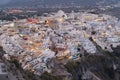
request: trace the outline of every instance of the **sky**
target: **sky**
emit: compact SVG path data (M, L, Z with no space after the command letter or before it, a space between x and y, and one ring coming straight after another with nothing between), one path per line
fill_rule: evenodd
M0 0L0 5L3 5L11 1L12 0Z

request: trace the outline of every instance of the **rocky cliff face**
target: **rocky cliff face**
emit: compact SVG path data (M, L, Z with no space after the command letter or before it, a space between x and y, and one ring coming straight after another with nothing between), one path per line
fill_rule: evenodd
M103 53L100 53L104 55L87 55L83 57L80 58L82 59L75 61L70 61L66 64L61 63L56 60L54 60L52 61L50 67L51 65L53 69L52 73L45 74L41 75L43 79L43 77L45 78L42 80L49 80L49 79L44 77L46 76L48 77L48 74L52 76L49 76L49 77L54 76L58 78L59 76L61 79L62 80L120 80L120 64L119 59L120 61L120 56L119 51L120 53L120 47L116 47L118 48L114 48L114 52L112 53L104 51ZM61 65L61 67L59 66L58 68L58 65ZM60 74L58 74L59 72L60 70ZM60 79L56 79L54 80L58 80Z

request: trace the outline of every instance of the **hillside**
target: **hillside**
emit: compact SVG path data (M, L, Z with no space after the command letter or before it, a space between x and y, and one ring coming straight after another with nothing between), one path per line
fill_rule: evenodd
M26 7L33 6L31 7L42 6L46 5L49 6L61 6L59 5L68 6L79 6L84 7L89 6L94 7L98 5L108 5L115 4L120 0L14 0L8 1L10 0L1 1L5 3L5 1L6 1L6 4L2 7L23 7L28 6Z

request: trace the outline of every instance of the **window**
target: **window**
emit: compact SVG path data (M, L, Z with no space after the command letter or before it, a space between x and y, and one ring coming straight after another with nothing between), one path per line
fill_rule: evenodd
M8 79L8 76L5 77Z
M104 48L107 49L107 47Z
M2 69L2 72L7 72L7 70L6 69Z

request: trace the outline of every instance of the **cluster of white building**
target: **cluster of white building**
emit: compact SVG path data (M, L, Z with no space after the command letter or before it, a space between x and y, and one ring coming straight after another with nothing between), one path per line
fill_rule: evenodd
M97 49L95 44L93 43L95 42L104 50L112 51L112 50L111 46L115 47L119 45L120 45L120 23L117 18L106 15L100 14L99 15L88 13L79 13L81 12L76 13L72 12L73 13L65 13L61 10L56 13L46 14L46 16L42 16L38 17L39 21L38 23L27 22L27 20L20 20L12 22L1 23L0 32L1 30L0 37L0 42L4 49L8 55L5 57L10 60L10 56L15 56L19 61L22 65L23 69L32 71L36 74L40 74L45 71L50 71L52 70L48 68L49 62L49 60L53 58L64 59L64 58L69 59L75 59L79 58L79 55L82 54L81 49L85 49L87 53L92 54L97 54ZM92 38L93 40L89 39Z

